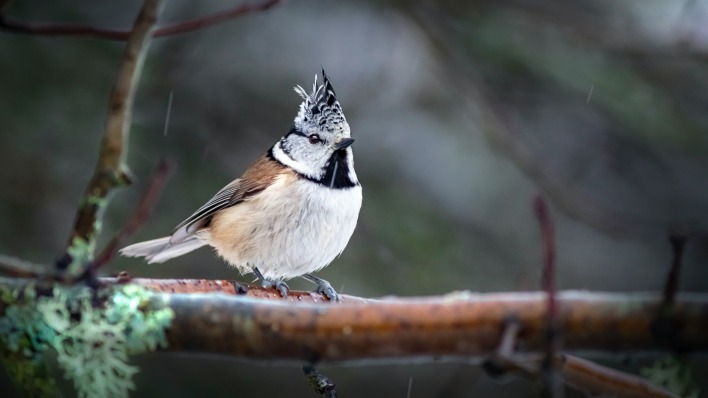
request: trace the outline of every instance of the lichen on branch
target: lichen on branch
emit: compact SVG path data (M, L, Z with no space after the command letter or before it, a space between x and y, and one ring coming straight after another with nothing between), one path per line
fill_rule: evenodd
M56 283L51 290L30 285L16 287L0 286L3 313L0 317L0 341L2 345L3 363L12 375L46 375L33 381L39 385L54 384L44 370L45 352L50 349L56 352L57 361L64 373L64 377L72 381L79 397L127 397L129 390L135 388L131 378L139 369L128 363L128 356L167 348L166 332L174 317L174 312L153 299L155 294L138 285L115 285L97 290L81 286L64 286ZM23 383L32 382L23 377ZM18 386L26 392L27 386ZM48 390L29 386L41 391Z

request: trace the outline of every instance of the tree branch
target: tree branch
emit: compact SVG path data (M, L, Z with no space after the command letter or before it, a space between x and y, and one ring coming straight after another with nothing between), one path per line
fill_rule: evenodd
M602 366L593 362L563 353L556 353L552 359L554 370L560 376L558 380L575 389L590 395L607 395L619 398L678 398L675 394L640 377ZM535 382L546 378L547 354L539 357L530 359L526 357L516 355L514 348L520 325L516 318L512 316L506 323L499 346L494 354L483 362L483 368L489 375L496 378L511 374L520 375Z
M92 260L96 237L100 229L100 221L111 192L116 188L129 184L127 168L124 163L131 119L131 115L137 84L155 25L165 0L146 0L129 36L109 103L109 112L101 145L99 159L93 176L85 192L83 201L78 210L66 255L56 264L61 271L71 268L69 274L80 275L88 263Z
M545 292L475 294L462 292L436 297L369 299L343 295L339 304L329 303L321 294L291 291L286 301L274 289L222 280L170 280L101 278L105 283L135 283L158 293L154 298L159 307L167 306L174 311L175 317L169 330L167 351L218 355L258 361L279 361L315 364L323 362L363 364L420 361L438 362L442 360L476 363L488 358L496 358L497 375L514 371L537 380L547 348L547 298ZM708 350L708 294L678 294L672 308L665 308L660 293L640 293L626 294L567 291L557 293L558 322L564 331L565 350L569 351L614 356L618 353L633 354L673 351L704 353ZM672 397L671 393L638 377L604 367L560 352L555 357L555 365L567 384L584 391L623 397ZM661 307L671 313L663 319L672 321L673 329L670 340L653 326ZM37 283L36 279L0 278L0 285L15 289ZM48 295L53 289L42 288ZM0 314L4 304L0 301Z
M2 254L0 254L0 275L7 277L28 278L37 278L44 275L47 272L48 268L42 265L33 263L14 257Z
M158 200L161 194L170 172L173 167L171 162L164 159L159 163L150 179L148 186L134 212L128 221L120 231L111 239L98 257L87 268L88 272L94 274L99 268L112 260L120 246L140 228L151 215Z
M656 386L643 378L608 368L590 361L566 354L559 354L556 358L556 365L560 371L566 384L572 387L585 392L590 396L602 394L606 396L621 397L666 398L678 398L677 395L661 387Z
M240 5L193 20L169 25L160 28L156 31L155 36L160 37L167 36L194 31L215 25L225 21L256 12L267 10L285 1L283 0L266 0L256 3L249 3Z
M49 36L88 36L107 40L120 41L127 41L132 31L106 29L82 25L39 23L11 18L0 13L0 29L13 33ZM242 4L192 20L172 24L157 28L153 34L154 37L161 37L190 32L216 25L222 22L256 12L270 9L284 0L265 0L257 3Z
M413 359L431 361L446 360L479 361L496 353L508 320L515 316L519 323L516 354L521 358L527 355L538 356L544 354L547 303L544 292L531 292L477 294L461 292L435 297L380 299L363 299L343 295L341 303L331 304L321 294L296 292L288 300L278 299L275 290L248 285L245 293L230 281L156 280L136 279L131 282L159 291L212 291L220 294L189 293L160 293L155 298L173 309L176 315L168 335L170 351L217 354L251 360L343 363L355 361L409 361ZM653 323L662 304L661 293L593 293L581 291L563 291L557 293L558 321L564 332L564 349L568 352L606 353L610 355L669 351L708 352L708 294L680 293L670 310L674 329L670 340L656 335ZM17 288L37 281L33 279L0 278L0 285Z
M185 279L152 279L121 277L118 278L100 278L100 281L108 284L113 283L134 283L147 288L154 292L186 294L203 293L218 293L263 299L273 299L284 302L321 303L330 302L322 293L290 290L285 300L275 288L264 288L260 285L243 283L231 280ZM353 303L366 303L380 300L345 295L341 295L342 302Z
M557 320L557 312L555 276L555 247L554 232L548 208L543 197L539 194L533 199L534 211L540 227L543 244L544 263L542 277L542 287L547 296L546 335L546 354L542 364L544 384L541 394L546 397L555 398L563 396L563 385L556 367L556 356L561 347L559 326Z
M517 316L520 326L517 353L538 355L544 351L546 302L544 293L525 293L482 294L458 293L437 297L376 300L349 302L346 296L340 304L295 304L282 300L265 300L219 294L160 294L158 298L174 310L176 316L169 334L169 350L227 355L253 360L322 362L434 360L444 359L468 361L481 359L494 353L498 346L507 318ZM606 352L611 354L667 351L677 349L684 351L706 351L708 347L708 294L679 294L672 310L676 330L670 343L654 336L652 325L661 301L661 294L620 294L567 291L558 293L559 323L565 332L564 346L567 351Z

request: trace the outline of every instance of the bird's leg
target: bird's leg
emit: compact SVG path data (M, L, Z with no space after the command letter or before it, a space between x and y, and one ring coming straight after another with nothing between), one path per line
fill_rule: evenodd
M261 284L262 288L274 288L278 290L283 298L287 298L289 290L289 288L287 284L281 280L276 280L265 278L257 267L253 267L253 272Z
M336 292L328 281L318 277L311 274L302 275L303 278L317 285L317 287L315 291L324 295L331 301L339 301L339 298Z

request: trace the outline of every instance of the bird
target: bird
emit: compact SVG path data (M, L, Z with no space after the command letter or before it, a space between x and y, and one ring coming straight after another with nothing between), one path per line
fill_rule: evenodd
M355 172L350 128L328 77L322 67L322 84L318 84L317 74L310 94L299 85L293 89L303 99L290 130L268 150L254 161L241 176L225 186L190 216L175 227L171 235L127 246L119 251L124 256L145 258L148 263L161 263L207 245L213 247L218 255L242 274L253 273L264 288L276 288L283 297L287 297L289 290L285 280L301 277L317 285L316 291L323 294L331 301L338 301L338 295L329 282L312 274L328 265L343 252L355 230L362 203L362 188Z

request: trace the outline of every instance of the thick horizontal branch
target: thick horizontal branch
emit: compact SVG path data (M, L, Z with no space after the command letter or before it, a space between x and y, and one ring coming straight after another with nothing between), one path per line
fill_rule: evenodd
M439 297L373 300L352 303L345 298L342 303L292 303L285 300L265 300L242 296L203 294L159 294L159 298L175 311L176 316L169 334L169 350L226 355L252 360L334 362L365 361L455 360L472 361L491 356L498 347L506 321L512 317L518 319L520 325L516 350L520 354L539 354L543 351L546 307L545 296L541 293L520 293L486 294L457 293ZM681 294L669 313L661 305L661 294L620 294L567 291L558 293L558 320L566 352L629 353L668 351L706 351L708 347L708 294Z
M538 378L546 337L547 296L542 292L477 294L461 292L436 297L367 299L344 295L339 303L328 302L320 293L292 292L285 300L273 289L223 280L169 280L131 279L124 275L117 278L102 278L101 283L133 283L155 291L154 304L158 307L169 306L176 315L167 333L168 343L165 351L226 356L244 360L275 362L365 364L388 362L453 361L492 364L496 374L519 371L532 379ZM671 307L662 302L660 293L619 294L566 291L557 294L557 316L565 353L556 355L557 366L566 383L584 391L627 397L643 396L674 397L671 393L642 379L573 357L567 352L579 352L608 356L669 351L705 353L708 348L708 294L680 294ZM29 285L56 283L46 279L0 278L0 285L14 289ZM41 291L51 294L45 285Z
M224 280L171 280L103 278L103 282L136 283L156 292L155 300L174 309L175 318L168 333L169 351L215 354L249 360L331 362L437 360L444 359L476 363L497 353L507 322L513 318L519 326L513 350L517 357L539 357L544 349L547 304L544 292L484 293L460 292L431 297L367 299L344 295L339 303L329 302L319 294L293 291L287 299L280 298L275 290ZM564 291L557 294L558 323L563 343L563 351L610 355L667 352L708 352L708 293L680 293L671 307L663 306L661 293L594 293L583 291ZM0 284L15 287L33 283L36 279L0 278Z

